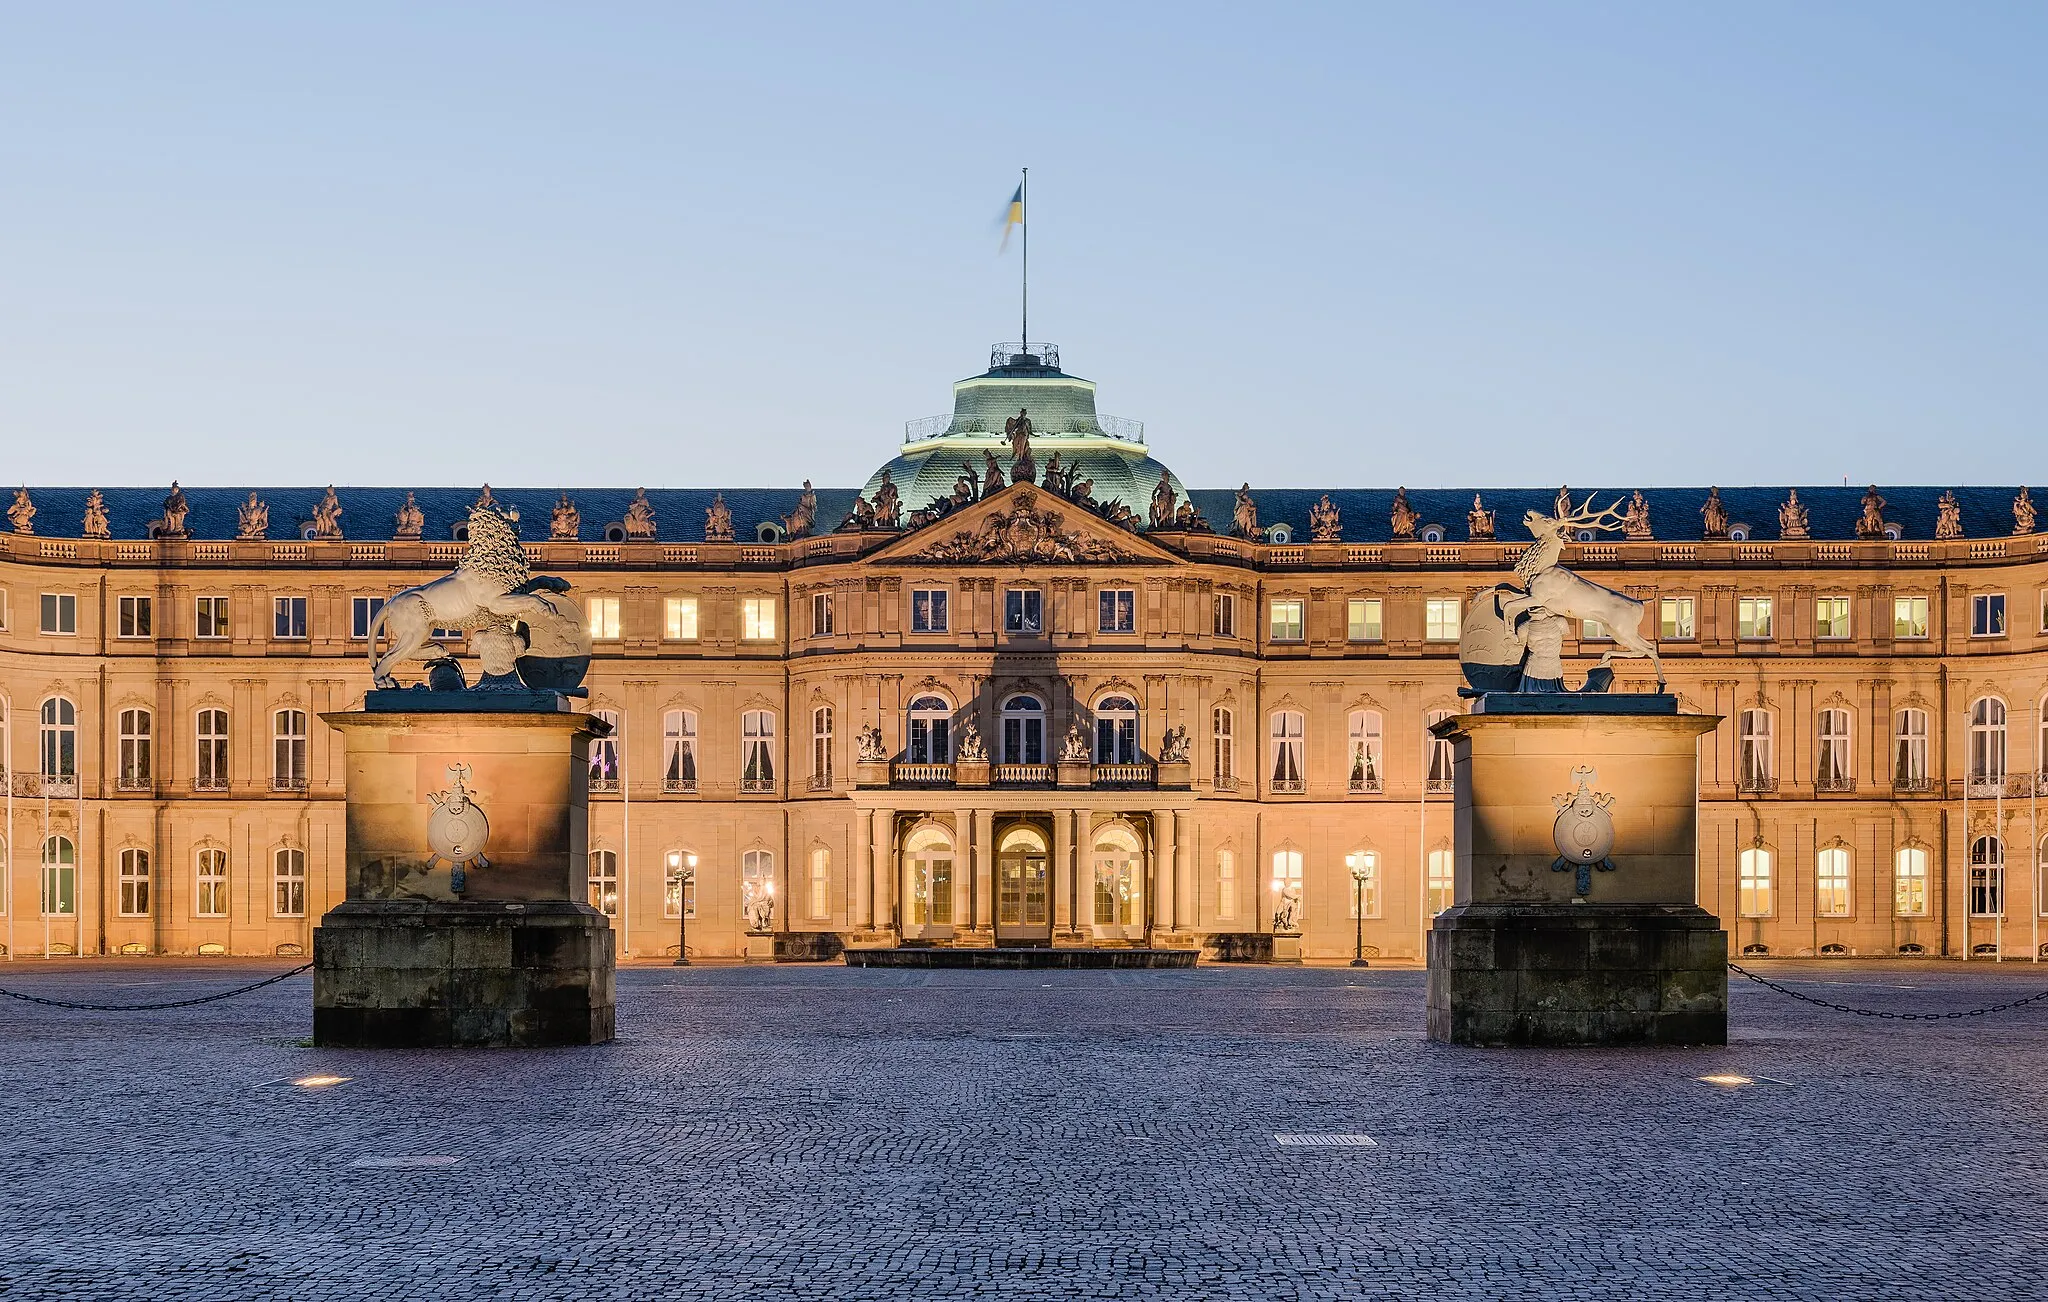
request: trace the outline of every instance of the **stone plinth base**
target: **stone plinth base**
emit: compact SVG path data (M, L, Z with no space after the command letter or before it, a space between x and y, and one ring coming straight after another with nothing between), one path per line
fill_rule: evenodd
M517 1047L597 1044L613 1039L615 1014L614 940L609 920L590 906L564 900L514 904L458 904L388 900L347 902L328 913L314 933L314 1041L320 1047Z
M844 957L847 966L890 968L1034 969L1168 969L1195 967L1197 951L1144 948L1110 949L1034 947L973 949L908 947L889 949L848 949Z
M1465 904L1439 914L1428 936L1427 1019L1431 1040L1480 1045L1725 1044L1727 1019L1727 935L1714 916L1693 905L1621 904Z

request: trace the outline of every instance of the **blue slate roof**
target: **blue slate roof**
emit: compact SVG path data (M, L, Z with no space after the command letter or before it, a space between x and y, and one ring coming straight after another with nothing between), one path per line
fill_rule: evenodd
M362 540L389 540L405 488L337 486L344 537ZM1814 539L1853 540L1864 487L1798 486ZM1345 542L1384 542L1391 538L1392 489L1332 489L1327 492L1341 511ZM660 541L701 542L712 489L648 489ZM251 487L186 487L190 538L230 540L237 534L238 512ZM1702 538L1700 508L1709 491L1704 487L1645 489L1655 538L1683 542ZM1954 488L1967 538L2005 537L2012 532L2015 486ZM166 486L102 489L113 537L145 540L170 488ZM1879 486L1887 518L1909 539L1933 538L1942 486ZM38 536L79 537L89 487L29 487ZM777 520L795 508L800 487L722 490L740 541L752 541L757 523ZM1721 498L1732 522L1749 526L1753 540L1776 539L1784 487L1721 488ZM1409 489L1409 501L1424 525L1442 525L1447 541L1465 541L1474 489ZM296 539L326 490L322 487L254 487L269 508L271 539ZM425 518L422 538L447 541L480 492L475 486L412 489ZM1476 490L1496 516L1498 537L1512 543L1527 538L1520 519L1527 509L1549 510L1557 494L1556 487ZM1288 522L1300 541L1308 538L1310 509L1324 489L1255 489L1261 527ZM633 489L583 489L569 493L581 512L581 538L602 541L606 526L624 519ZM498 503L519 507L522 539L546 540L559 489L492 487ZM830 532L851 509L856 488L818 488L817 533ZM1189 494L1217 531L1229 529L1235 497L1230 489L1197 489ZM1572 487L1575 501L1595 490L1598 505L1630 497L1631 489ZM2048 494L2037 499L2048 512Z

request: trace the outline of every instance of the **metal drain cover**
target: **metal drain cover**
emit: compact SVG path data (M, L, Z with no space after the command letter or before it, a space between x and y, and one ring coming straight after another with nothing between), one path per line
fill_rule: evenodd
M1376 1141L1368 1135L1355 1133L1307 1133L1283 1134L1275 1133L1274 1140L1277 1145L1285 1147L1377 1147Z

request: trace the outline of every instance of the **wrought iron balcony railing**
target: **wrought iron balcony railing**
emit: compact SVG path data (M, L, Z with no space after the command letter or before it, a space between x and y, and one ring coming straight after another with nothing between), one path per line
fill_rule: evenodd
M1305 781L1300 778L1272 778L1268 784L1270 792L1277 794L1299 794L1305 792Z
M812 791L830 791L833 786L833 775L827 771L820 773L815 773L810 776L808 783L808 789Z
M1738 790L1743 793L1754 794L1775 794L1778 788L1778 781L1776 777L1757 774L1743 774L1738 780Z
M1377 776L1359 777L1354 775L1349 782L1349 791L1353 794L1376 794L1382 792L1382 782Z
M616 793L619 789L619 780L615 777L592 777L589 783L589 790L593 793Z
M1090 415L1076 415L1061 421L1034 425L1035 433L1045 435L1097 435L1135 444L1146 443L1144 421L1100 413ZM947 412L906 421L904 443L909 444L952 435L1001 435L1001 425L976 417L966 417Z
M991 345L990 369L1013 367L1042 367L1058 370L1060 363L1059 349L1055 343L1037 341L1002 342Z
M153 789L153 782L148 774L130 772L118 775L116 786L119 791L148 791Z
M776 790L776 781L772 778L743 778L740 787L742 794L773 794Z
M196 792L226 792L229 788L229 783L225 777L201 776L193 778L192 789Z
M1893 783L1893 791L1899 793L1925 793L1932 790L1933 784L1929 775L1924 774L1912 774L1901 777L1895 776Z
M1451 794L1455 792L1455 778L1427 778L1426 783L1426 794Z
M665 794L695 794L699 788L696 778L669 778L664 780L663 789Z
M305 792L308 788L308 779L301 775L274 775L271 782L271 789L276 792Z
M1819 793L1845 794L1855 792L1857 788L1857 781L1851 776L1840 774L1822 774L1817 776L1814 789Z
M1238 790L1239 784L1236 776L1219 774L1212 779L1212 790L1227 792L1234 792Z
M78 780L75 774L48 775L37 773L15 774L13 781L13 791L16 796L32 798L75 798L79 791Z

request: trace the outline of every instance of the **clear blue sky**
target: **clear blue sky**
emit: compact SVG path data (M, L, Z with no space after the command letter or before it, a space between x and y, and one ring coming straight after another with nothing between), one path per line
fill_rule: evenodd
M1060 343L1069 370L1099 382L1102 410L1146 420L1155 452L1192 485L1343 486L1536 483L2039 482L2048 367L2048 9L2027 5L1060 5L6 4L0 31L0 478L33 483L497 483L628 486L854 484L894 451L904 420L946 408L950 381L982 369L988 343L1016 337L1016 249L998 259L995 220L1024 166L1032 168L1033 335Z

